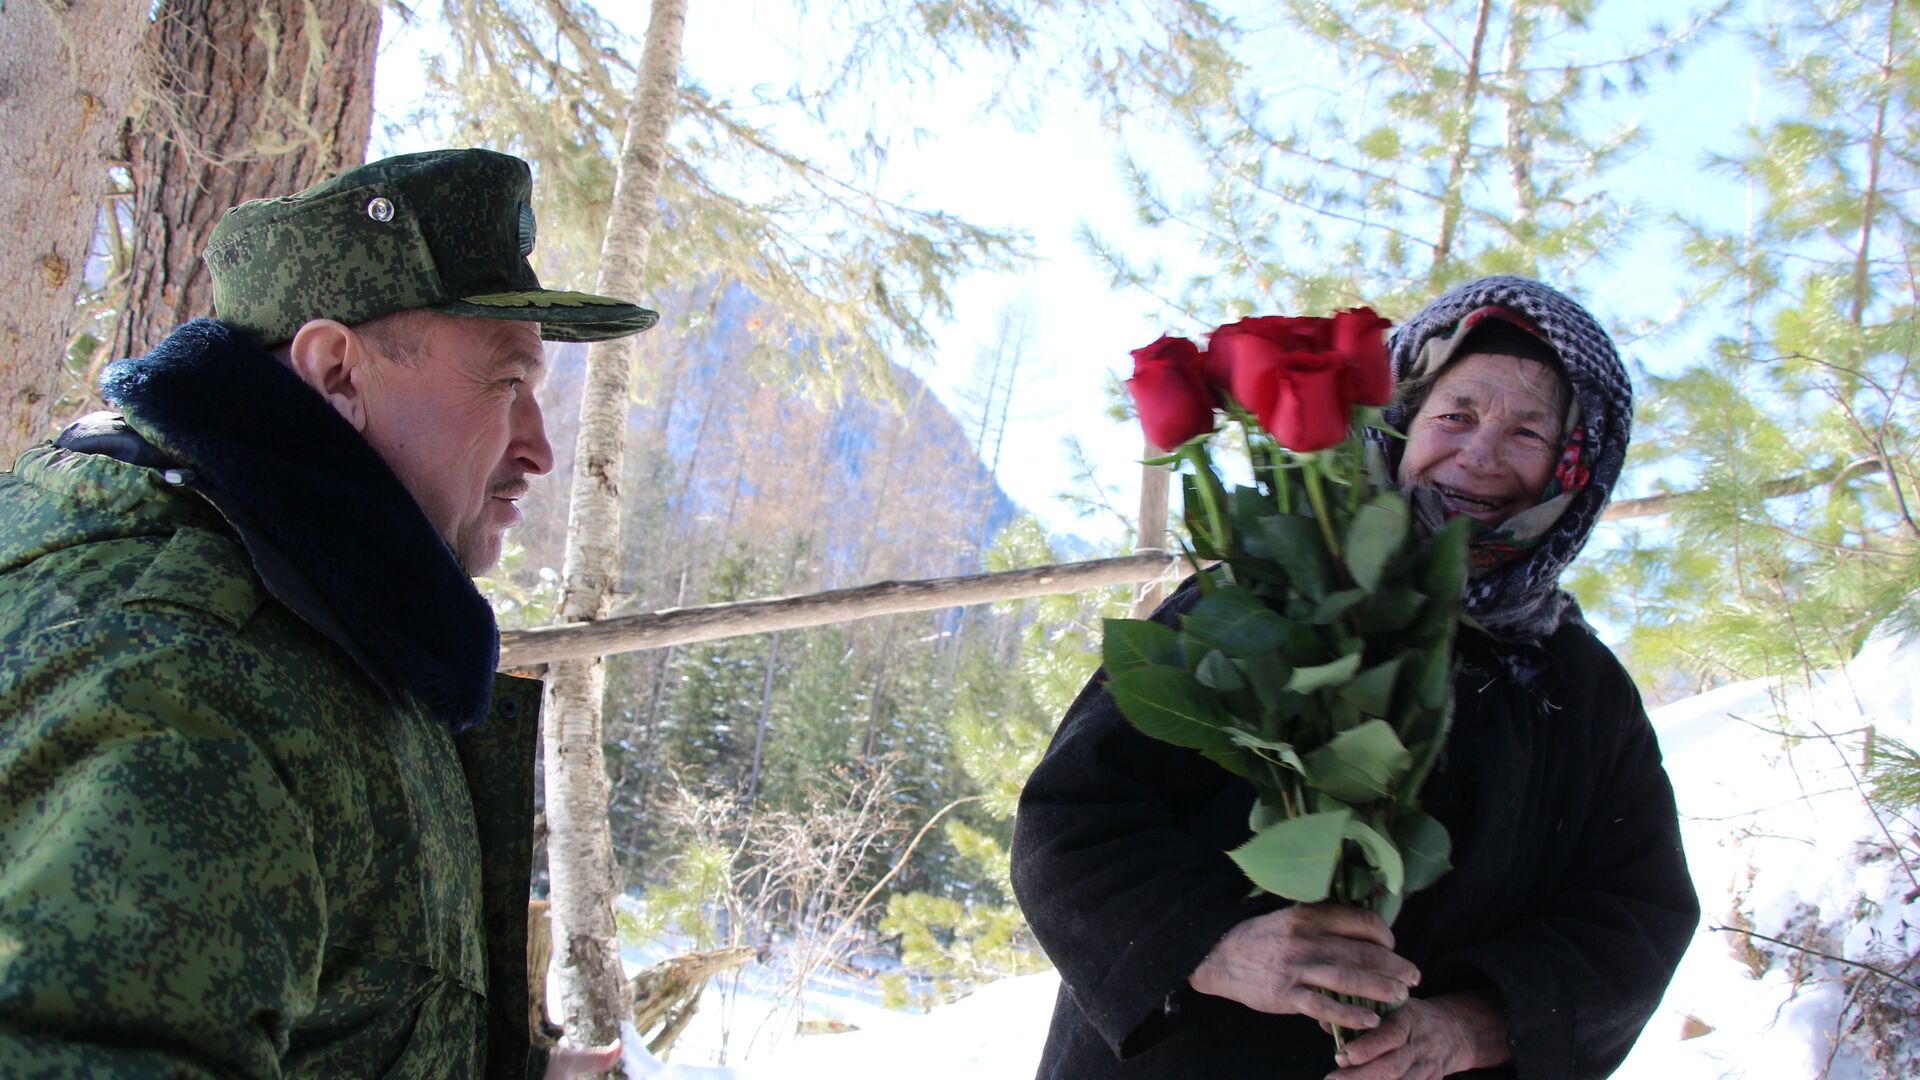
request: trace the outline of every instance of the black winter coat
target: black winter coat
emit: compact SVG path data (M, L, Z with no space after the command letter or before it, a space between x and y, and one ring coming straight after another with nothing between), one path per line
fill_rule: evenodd
M1395 928L1398 950L1424 973L1417 997L1495 989L1508 1019L1513 1065L1476 1074L1550 1080L1607 1076L1621 1062L1656 1007L1698 920L1699 908L1683 858L1672 791L1638 693L1610 650L1572 619L1544 642L1542 673L1525 688L1501 674L1476 633L1461 631L1454 731L1422 800L1452 835L1454 869L1436 885L1409 898ZM1073 704L1021 796L1012 855L1013 882L1026 916L1063 980L1038 1076L1044 1080L1322 1078L1333 1069L1333 1042L1310 1020L1261 1013L1187 988L1186 979L1230 927L1285 902L1248 896L1250 885L1224 852L1246 840L1253 788L1191 751L1148 739L1130 726L1104 690L1101 671ZM1170 623L1192 602L1190 589L1169 600L1154 618Z

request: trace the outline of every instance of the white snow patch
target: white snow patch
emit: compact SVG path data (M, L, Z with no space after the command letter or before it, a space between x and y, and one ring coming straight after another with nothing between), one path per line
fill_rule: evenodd
M1889 831L1912 857L1914 826L1894 818L1876 822L1859 790L1864 727L1913 745L1920 740L1920 641L1873 638L1849 666L1782 693L1763 681L1727 686L1660 709L1652 714L1679 803L1687 856L1703 909L1702 924L1656 1016L1618 1076L1632 1080L1738 1077L1748 1080L1798 1080L1826 1075L1834 1080L1917 1075L1920 1047L1900 1048L1906 1059L1871 1061L1863 1040L1839 1037L1848 995L1844 966L1757 941L1770 963L1758 977L1740 955L1741 935L1713 929L1745 920L1755 932L1891 968L1920 952L1920 901L1908 899L1916 885L1887 842ZM1690 1019L1713 1030L1683 1042L1682 1029ZM1835 735L1791 742L1778 731Z

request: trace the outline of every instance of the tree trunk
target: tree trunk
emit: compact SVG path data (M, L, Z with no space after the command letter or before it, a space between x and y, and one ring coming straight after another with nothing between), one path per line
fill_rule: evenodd
M550 669L546 693L546 780L552 908L562 1021L573 1045L603 1045L619 1038L621 1020L630 1016L629 991L621 965L613 904L617 892L601 734L605 664L603 658L556 664ZM566 622L594 621L605 615L617 564L615 547L620 533L620 493L633 338L597 343L588 353L571 493L561 617ZM659 217L659 190L679 72L686 0L653 0L638 84L628 117L596 291L624 297L640 294L652 232Z
M178 323L212 312L212 287L199 255L224 210L249 199L290 194L363 162L370 134L375 59L381 24L380 6L373 0L165 0L146 36L154 72L148 98L136 117L130 158L132 270L127 296L107 358L143 354Z
M1492 8L1492 0L1481 0L1478 7L1474 36L1470 47L1457 119L1458 129L1453 132L1447 185L1442 194L1443 200L1442 217L1430 274L1434 276L1441 274L1453 252L1465 206L1465 187L1466 167L1473 150L1472 135L1477 113L1483 52Z
M10 467L17 453L47 436L76 319L76 304L109 181L108 167L124 158L123 131L134 84L132 63L147 25L148 0L16 0L0 8L0 236L0 280L8 288L4 310L0 312L0 468Z

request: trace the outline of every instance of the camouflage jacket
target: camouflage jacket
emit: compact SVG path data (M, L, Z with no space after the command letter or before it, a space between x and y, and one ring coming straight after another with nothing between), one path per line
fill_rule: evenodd
M536 1076L546 1061L527 1033L525 941L538 683L502 678L492 691L437 686L481 666L393 665L406 650L366 628L384 614L415 635L475 614L468 596L432 591L444 568L422 568L437 536L351 534L388 528L381 501L404 523L411 501L390 474L369 476L320 401L269 358L208 322L199 340L172 340L190 378L126 396L127 421L100 413L0 474L0 1076ZM239 446L284 435L307 454L291 461L273 444L241 466L219 459L233 449L181 437L174 396L199 393L249 411L222 435ZM279 478L275 497L312 500L311 513L342 520L273 530L269 497L249 489L248 468ZM380 574L326 565L342 558L391 561L412 585L386 597L351 594L392 584ZM313 486L344 468L355 512ZM307 546L288 538L321 529Z

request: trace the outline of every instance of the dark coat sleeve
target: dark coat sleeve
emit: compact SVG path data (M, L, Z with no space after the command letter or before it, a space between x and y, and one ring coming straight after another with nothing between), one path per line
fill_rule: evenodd
M1698 922L1700 908L1683 855L1672 787L1664 770L1655 735L1631 681L1605 647L1586 636L1577 665L1592 706L1571 708L1550 722L1588 724L1598 779L1567 871L1540 914L1491 939L1441 954L1434 973L1451 981L1467 981L1474 970L1498 988L1507 1018L1515 1068L1521 1080L1606 1077L1622 1062L1657 1007Z
M1246 815L1252 792L1245 784L1222 784L1227 775L1196 753L1140 736L1106 693L1103 671L1097 672L1069 710L1044 758L1024 787L1016 819L1012 855L1012 881L1026 918L1075 1001L1116 1055L1130 1058L1164 1036L1168 1002L1221 937L1238 922L1279 905L1273 898L1250 899L1251 885L1218 845L1195 834L1187 824L1199 816ZM1169 624L1196 598L1190 589L1171 598L1154 617Z

